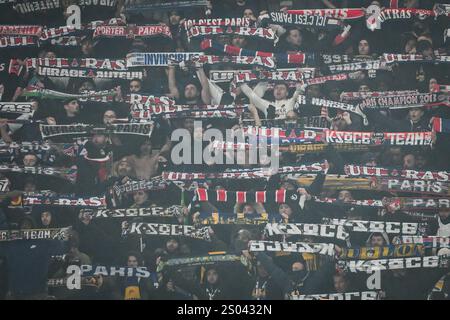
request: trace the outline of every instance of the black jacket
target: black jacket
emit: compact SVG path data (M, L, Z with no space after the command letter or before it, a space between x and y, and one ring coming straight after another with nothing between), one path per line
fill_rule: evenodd
M429 123L430 119L424 115L418 122L414 123L408 119L403 119L399 120L395 119L385 116L376 110L365 110L369 123L376 128L377 131L403 132L407 132L409 131L413 132L424 131L430 131L430 125Z

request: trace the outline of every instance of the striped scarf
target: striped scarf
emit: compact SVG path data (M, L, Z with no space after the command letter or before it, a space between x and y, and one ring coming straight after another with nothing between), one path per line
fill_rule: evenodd
M276 61L280 63L294 64L299 65L305 64L309 60L313 61L314 59L313 55L309 54L302 53L284 54L279 54L267 52L257 51L235 47L230 45L224 45L218 42L214 41L210 39L206 39L201 42L201 50L205 51L209 49L213 49L220 52L235 56L255 56L275 58Z
M432 128L434 132L445 133L450 133L450 119L445 119L437 117L434 117L432 121Z
M209 190L202 188L197 188L195 191L195 200L202 202L211 201L220 202L241 203L252 202L267 203L265 202L285 203L289 196L294 200L298 199L298 195L289 192L283 189L272 191L259 191L251 192L243 191Z
M193 38L209 36L228 35L234 36L235 35L250 37L257 39L264 40L268 40L273 41L275 45L278 41L278 37L275 32L271 29L265 28L243 27L232 27L210 26L192 26L187 32L187 37L189 42Z

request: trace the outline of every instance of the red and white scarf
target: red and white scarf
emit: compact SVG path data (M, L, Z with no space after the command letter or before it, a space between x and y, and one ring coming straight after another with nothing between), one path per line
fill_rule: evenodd
M100 26L96 27L93 36L94 38L107 37L124 37L133 39L137 37L141 37L146 38L160 36L172 38L172 35L169 26L163 24L158 25L134 26L131 25L125 26Z
M383 61L388 64L402 62L414 62L421 61L419 62L440 63L450 63L450 56L446 55L439 55L432 59L429 59L419 54L398 54L384 53L382 57Z
M356 8L343 8L339 9L315 9L287 10L287 13L291 14L304 15L316 15L328 17L338 19L358 19L364 17L365 13L364 9Z
M349 164L344 166L344 170L346 175L353 176L365 176L388 177L392 177L408 179L429 180L436 181L440 181L449 182L450 172L446 171L421 171L411 170L393 169L374 167L351 165Z
M196 199L194 200L203 202L208 201L222 202L239 203L252 202L263 203L270 202L281 203L285 203L287 198L287 191L283 189L272 191L259 191L251 192L243 191L209 190L202 188L197 188L195 192Z
M242 27L236 27L208 26L192 26L187 32L188 42L192 38L208 36L229 35L233 36L236 35L244 36L248 37L252 37L256 39L266 40L270 40L274 42L275 45L278 41L278 37L272 29L266 28Z

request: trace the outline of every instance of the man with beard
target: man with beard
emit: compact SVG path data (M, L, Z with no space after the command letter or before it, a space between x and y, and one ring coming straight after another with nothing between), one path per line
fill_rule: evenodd
M119 179L128 178L134 178L136 175L134 164L134 161L129 157L123 157L116 163L115 167L116 175Z
M162 162L167 162L167 159L161 155L162 149L160 153L152 154L152 144L150 139L147 139L140 145L139 154L130 156L135 165L136 177L139 179L147 180L157 175L158 174L159 166Z

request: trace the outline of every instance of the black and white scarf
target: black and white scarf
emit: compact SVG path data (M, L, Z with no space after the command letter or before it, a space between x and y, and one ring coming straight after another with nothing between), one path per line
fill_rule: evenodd
M93 210L89 209L83 211L90 215L94 219L122 218L149 217L177 217L182 215L183 206L174 205L169 207L162 207L154 206L146 208L137 208L115 209L101 209Z
M39 67L71 68L95 69L96 70L127 71L126 62L124 59L115 60L107 59L85 58L80 59L76 58L28 58L25 60L27 69L35 69ZM10 63L16 63L13 59Z
M0 230L0 242L6 241L25 240L67 240L69 236L69 232L71 229L71 227L67 227L63 228L36 229L9 230Z
M105 276L118 277L116 276L123 277L131 277L148 278L151 276L151 272L148 271L147 267L134 267L112 266L94 265L90 265L82 264L80 266L81 276Z
M40 175L51 176L61 178L68 181L72 183L76 183L77 169L73 168L57 168L53 167L31 166L22 166L6 164L0 164L0 173L20 173L30 175Z
M5 192L9 191L10 185L11 187L11 181L10 183L9 179L1 179L0 182L0 192Z
M249 105L234 105L236 104L228 105L170 105L166 104L154 105L149 105L147 99L146 105L138 104L132 104L130 113L133 118L142 119L150 119L153 117L162 117L167 119L188 117L199 118L224 116L228 118L236 118L244 112L248 110Z
M38 157L42 158L42 154L50 153L57 150L61 151L65 156L74 157L78 156L82 148L82 145L77 143L72 143L68 144L50 143L46 142L42 143L36 142L27 142L25 141L21 143L12 142L8 144L0 141L0 154L7 154L17 156L27 153L31 152L37 154Z
M302 253L308 253L325 255L329 256L334 257L335 253L335 249L334 244L330 243L316 243L294 242L267 241L266 241L254 240L249 242L249 252L279 252Z
M296 81L301 80L314 78L316 72L316 68L282 68L269 72L271 71L255 73L249 70L209 70L209 80L216 82L229 82L235 80L235 76L240 75L239 82L250 82L258 80L279 80L288 83L290 87L294 87L297 85ZM250 76L246 76L245 73L251 74ZM234 82L239 83L238 80ZM251 81L247 81L248 78Z
M211 241L209 231L209 227L196 228L195 226L189 225L167 224L132 222L128 228L124 230L124 235L154 236L156 235L163 236L182 236L209 241Z
M118 197L119 196L137 191L146 191L165 190L171 184L160 177L156 177L147 181L143 180L139 181L127 181L126 183L118 185L113 185L113 189Z
M167 66L171 65L178 64L183 61L190 61L194 58L204 54L201 52L154 52L148 53L138 52L134 52L127 55L126 61L127 67L152 66L152 67L161 66Z
M41 76L56 77L83 78L91 78L114 79L122 79L131 80L136 78L139 79L143 79L144 75L144 71L128 71L98 70L83 68L70 68L50 67L38 66L35 70L37 74Z
M364 260L340 260L337 264L338 268L346 272L354 273L359 272L365 272L370 273L379 270L381 271L386 270L420 269L449 268L450 256L425 256L423 257L412 257L400 258L386 259Z
M381 221L377 221L355 220L345 219L323 218L322 221L324 224L340 226L344 227L346 231L351 232L364 232L371 233L375 232L399 235L415 235L424 234L426 231L427 223L403 222Z
M265 234L269 236L280 235L292 235L313 236L329 238L333 238L341 240L345 240L349 237L349 233L345 229L343 225L329 224L296 223L268 223L264 230Z
M150 137L153 131L154 126L153 122L146 122L144 123L126 123L102 125L97 126L95 125L82 124L60 125L50 125L40 124L40 129L43 140L45 139L57 136L88 136L94 134L124 134L145 136Z
M383 133L365 132L339 131L327 130L323 134L323 141L328 143L339 144L352 144L375 145L381 145L410 146L419 145L423 146L432 144L432 132L385 132Z
M245 133L265 137L275 137L282 138L284 143L313 143L324 142L334 144L346 144L369 145L387 145L408 146L421 145L423 146L432 144L432 140L433 132L429 131L423 132L367 132L345 131L325 130L322 132L318 132L310 130L305 130L299 131L295 129L289 130L281 128L258 128L248 127L243 129Z
M326 198L312 197L311 201L316 203L329 204L339 206L355 206L368 207L381 208L392 207L395 211L400 210L405 211L403 210L418 211L429 210L450 209L450 198L436 198L422 197L418 198L406 197L396 197L379 199L353 200L345 201L345 202L335 198Z
M166 96L161 96L145 95L133 93L126 95L125 99L125 103L130 104L133 109L143 109L161 105L164 106L168 106L175 105L175 100Z
M303 295L299 294L295 291L289 295L289 300L379 300L380 298L378 291L366 291L356 292L334 293L313 294Z
M351 112L360 116L367 122L367 118L365 114L361 110L359 107L352 104L345 103L337 101L328 100L320 98L312 97L311 98L304 95L299 95L296 104L295 109L301 109L301 105L310 105L320 107L324 107L342 110L343 111Z
M332 73L338 73L351 71L374 70L384 70L391 71L389 66L388 66L386 62L379 60L369 60L367 61L347 63L345 64L327 65L328 70Z
M387 64L396 63L408 63L412 62L415 63L419 62L424 63L437 63L435 64L444 63L450 63L450 56L444 55L439 55L433 58L434 59L429 59L421 55L417 54L396 54L384 53L382 57L383 62Z
M59 195L49 194L51 195L36 193L29 193L22 196L22 205L27 206L34 205L57 206L84 208L92 207L93 208L102 208L106 207L106 200L105 196L99 197L96 196L92 197L79 197L71 195Z
M0 102L0 113L8 113L27 114L31 114L34 112L32 104L32 102Z
M241 257L237 255L231 254L211 254L207 256L190 257L186 258L176 258L170 259L166 261L161 261L157 268L157 272L161 272L164 268L176 267L180 268L180 267L203 266L220 263L239 262L241 261Z
M357 104L360 108L377 109L401 109L414 108L428 106L436 106L441 105L446 106L450 106L449 96L445 94L429 93L418 93L414 94L398 95L388 96L384 96L367 98Z
M349 101L362 100L372 98L388 97L395 96L403 96L414 95L420 93L416 90L404 90L400 91L381 91L383 92L378 91L374 92L375 91L368 91L346 92L342 92L340 96L341 101Z
M72 94L53 90L34 87L28 87L22 91L21 96L29 97L33 97L41 99L63 100L70 99L75 99L83 102L88 101L109 103L114 101L114 98L117 94L115 90L93 91L89 91L83 92L79 94Z
M323 188L329 190L369 190L376 191L399 192L414 193L445 196L450 194L449 184L441 181L417 180L400 179L380 178L375 177L367 178L356 178L343 175L327 175ZM314 175L307 174L299 177L296 180L299 185L306 186L310 185L314 179ZM291 178L296 178L294 173Z

